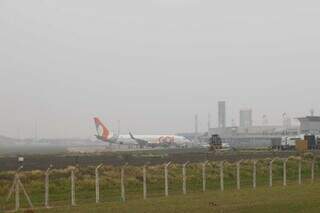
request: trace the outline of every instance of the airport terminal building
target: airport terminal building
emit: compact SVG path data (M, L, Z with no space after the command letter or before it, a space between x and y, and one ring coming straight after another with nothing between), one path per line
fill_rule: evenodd
M285 128L282 126L260 126L240 127L236 127L217 128L213 128L209 129L208 135L219 134L222 139L224 143L229 143L231 147L240 148L253 148L266 147L270 146L275 141L280 141L282 136L287 134L294 135L299 133L299 127L292 127L289 129Z
M309 134L320 135L320 116L308 116L304 117L296 118L300 122L300 126L274 126L270 125L260 126L237 126L221 128L210 128L207 135L219 134L223 141L223 142L228 143L233 147L238 148L252 148L267 147L274 143L280 142L283 136L294 136L300 134Z
M305 116L307 117L296 118L299 120L300 124L300 133L303 134L312 134L319 135L320 133L320 116Z

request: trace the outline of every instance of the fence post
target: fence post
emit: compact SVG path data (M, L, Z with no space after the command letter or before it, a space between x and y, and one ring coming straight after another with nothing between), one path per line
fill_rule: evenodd
M75 195L75 174L74 176L75 167L72 167L71 170L71 206L76 206Z
M144 165L143 168L143 198L144 200L147 199L147 177L146 170L147 168L146 167L148 166Z
M314 183L314 175L315 163L315 159L313 159L311 165L311 183Z
M275 160L276 159L272 159L269 163L269 187L272 187L273 185L273 163Z
M315 158L313 158L311 164L311 183L314 183L314 172Z
M15 211L18 211L20 207L20 190L18 180L19 176L18 178L18 171L15 176L16 176L15 179L16 184L15 185Z
M53 166L51 164L47 170L46 169L45 176L45 208L49 208L49 179L50 171Z
M99 165L95 168L95 185L96 199L96 203L99 203L100 201L100 181L99 174L99 170L103 165L101 164Z
M301 176L302 168L302 158L300 157L298 165L298 181L300 186L302 183L302 174Z
M207 191L206 190L206 166L208 163L208 161L205 161L202 165L202 178L203 188L203 192Z
M125 192L125 185L124 181L125 177L125 168L128 164L127 162L125 165L121 167L121 198L122 202L125 202L126 201Z
M164 165L165 175L165 196L167 197L169 193L168 192L168 168L171 163L170 161L169 163L168 163Z
M257 160L253 160L253 189L256 189L256 168Z
M284 159L283 164L283 186L287 186L287 163L288 159Z
M182 189L184 195L187 193L186 188L186 167L189 163L190 162L186 162L186 163L182 165L182 176L183 180Z
M237 190L240 190L241 185L240 182L240 165L242 161L241 160L236 163L237 171Z
M222 193L224 190L224 163L222 160L220 163L220 187Z

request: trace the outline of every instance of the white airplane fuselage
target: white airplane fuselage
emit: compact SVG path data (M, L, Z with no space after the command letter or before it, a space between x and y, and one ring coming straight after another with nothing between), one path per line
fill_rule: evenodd
M186 138L182 136L172 135L134 135L135 138L142 140L147 141L147 145L157 146L161 146L161 145L165 146L176 145L181 146L186 145L189 143L191 143L191 141ZM126 142L128 143L134 141L129 134L127 135L119 135L118 137L118 141L122 142Z

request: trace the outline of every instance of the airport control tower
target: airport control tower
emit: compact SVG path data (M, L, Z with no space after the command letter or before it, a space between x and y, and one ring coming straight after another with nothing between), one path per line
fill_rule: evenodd
M299 120L300 124L300 133L305 134L320 134L320 116L315 116L312 114L313 115L309 116L297 118Z

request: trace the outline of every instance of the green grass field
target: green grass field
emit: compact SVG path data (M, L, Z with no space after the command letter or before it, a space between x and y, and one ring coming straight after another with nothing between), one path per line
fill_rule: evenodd
M102 204L95 205L95 175L93 167L79 168L76 172L76 201L79 206L70 208L70 173L70 169L58 170L53 170L50 177L50 205L55 207L50 210L37 210L41 212L122 212L241 212L304 212L316 212L319 205L317 194L320 190L320 168L320 161L316 160L315 171L315 183L311 184L310 159L306 158L302 161L302 175L303 185L298 186L298 169L297 158L291 157L287 164L287 188L282 187L283 173L283 163L280 159L274 162L273 173L274 186L271 190L268 186L269 177L268 168L269 159L259 160L257 167L257 189L253 192L252 185L252 161L244 161L241 165L241 192L236 191L236 165L231 163L225 163L224 174L225 192L221 193L220 188L219 166L218 162L212 162L207 167L207 193L202 193L201 164L192 164L187 167L187 195L182 195L182 182L181 165L175 164L171 165L169 171L169 198L164 198L164 178L162 165L148 167L147 174L148 200L142 201L142 167L127 166L125 173L125 180L127 203L120 202L120 171L119 167L106 166L100 169L100 194ZM21 172L21 180L30 196L35 207L40 208L44 206L44 171L39 171ZM5 197L9 190L14 172L0 172L0 199L1 209L14 209L14 198L5 203ZM26 199L21 197L21 206L26 207Z
M260 187L254 191L250 189L245 189L240 191L230 190L222 193L217 191L213 192L199 193L192 193L184 196L182 195L176 195L167 197L151 198L145 201L141 200L133 200L125 203L117 202L113 202L98 204L89 204L87 205L83 203L76 207L64 207L47 210L42 209L35 212L61 213L64 212L75 212L79 213L92 212L100 212L139 213L147 213L152 212L163 213L174 212L179 213L206 212L255 213L287 213L300 212L313 213L320 212L320 197L319 193L320 189L320 183L297 186L290 186L285 188L280 186L272 187L274 188Z

